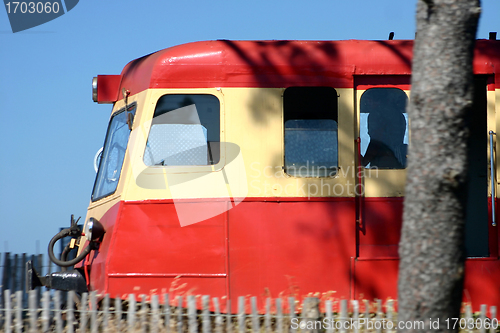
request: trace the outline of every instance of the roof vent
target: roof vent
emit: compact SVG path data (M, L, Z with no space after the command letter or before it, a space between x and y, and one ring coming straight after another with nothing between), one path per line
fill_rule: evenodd
M390 32L388 39L389 40L393 40L394 36L394 32Z
M489 32L489 40L496 40L497 32Z

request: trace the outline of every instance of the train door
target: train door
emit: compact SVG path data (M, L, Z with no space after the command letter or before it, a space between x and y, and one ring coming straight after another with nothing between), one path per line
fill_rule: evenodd
M488 126L486 84L485 78L475 78L473 110L468 120L470 130L468 159L469 163L468 176L468 188L466 212L465 243L467 258L488 257L490 252L488 223L489 219L488 198L489 169L488 158Z
M359 136L358 150L359 181L363 190L358 196L357 255L354 265L353 295L357 298L361 297L378 298L394 297L397 293L398 251L402 221L407 149L410 143L409 134L409 119L406 113L406 105L409 100L410 77L371 77L365 76L356 80L355 88ZM494 110L487 107L487 78L477 77L475 81L475 96L473 109L468 120L470 129L468 160L469 164L466 215L465 245L467 257L466 289L478 284L479 275L489 268L487 260L497 256L497 237L491 219L491 193L490 184L488 131L494 129Z
M465 233L465 246L467 257L465 266L464 301L471 302L473 307L478 308L480 304L497 304L500 300L500 295L490 291L498 289L498 277L500 273L498 246L498 228L493 220L492 199L496 200L494 193L497 186L496 168L497 164L494 152L497 136L492 133L497 131L495 108L495 94L493 77L481 76L477 75L475 79L473 109L468 120L470 130L468 159L469 163L468 176L468 185Z
M409 142L408 117L406 113L410 84L410 76L364 76L355 78L355 99L358 123L356 130L358 134L357 147L358 183L361 190L357 192L357 239L356 258L353 265L354 277L351 291L354 298L382 298L393 297L397 294L398 249L402 219L403 203L406 174L406 159Z

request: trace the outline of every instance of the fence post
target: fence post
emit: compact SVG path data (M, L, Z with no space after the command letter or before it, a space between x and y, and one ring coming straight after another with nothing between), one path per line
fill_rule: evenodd
M283 315L282 302L281 298L277 298L276 301L276 307L277 325L277 332L279 333L283 333Z
M497 316L497 307L495 306L491 306L490 309L490 315L492 322L495 319L497 319L496 323L497 322L498 324L498 318L496 318ZM493 327L493 324L490 328L490 333L494 333L496 332L496 328Z
M30 290L29 293L28 305L29 309L30 333L34 333L38 331L37 326L37 298L36 300L37 295L35 290Z
M11 289L9 284L10 280L9 281L10 271L10 252L5 252L4 255L3 267L2 286L2 293L6 293L4 292Z
M271 298L268 297L266 300L266 305L265 324L265 332L267 333L271 333Z
M164 301L165 321L164 325L166 329L166 333L170 333L170 319L171 315L170 298L168 293L165 293L164 296Z
M289 304L289 315L290 323L291 325L291 321L296 317L295 310L295 299L294 297L290 297L288 298ZM291 333L295 333L297 329L293 329L289 324L290 327L290 331Z
M146 333L147 327L147 322L146 318L147 316L147 312L146 295L143 294L139 297L141 298L140 321L141 332L144 333Z
M135 326L136 306L135 294L129 294L128 301L127 319L128 327L128 332L132 333L134 329Z
M216 296L213 300L215 316L215 333L222 333L222 328L223 320L221 314L219 302L219 300Z
M209 310L210 297L209 295L206 295L202 296L202 329L203 333L210 333L211 329L210 311Z
M240 296L238 299L238 332L241 333L245 333L246 329L245 324L245 298L244 296Z
M87 319L88 299L88 293L83 293L82 296L80 306L80 333L84 333L86 331L87 323Z
M357 300L352 300L353 310L353 322L355 323L354 326L354 333L359 333L359 301Z
M301 328L303 332L313 333L317 333L321 331L321 327L316 327L316 323L318 322L320 317L319 304L319 299L316 297L308 297L304 299L302 311L302 317L304 321L301 327L305 324L305 328Z
M54 317L56 325L56 332L58 333L62 333L63 329L62 317L61 312L61 291L57 289L54 293L53 297L54 307Z
M326 331L328 333L333 333L334 331L334 324L332 306L332 301L330 300L326 300L325 303L325 318L327 321L328 325Z
M110 299L109 294L107 294L104 296L103 303L103 317L102 326L104 330L106 330L109 324L109 317Z
M11 298L10 289L9 291L8 289L3 291L4 296L5 320L5 332L7 333L11 333L12 331L12 314L11 309L12 311L11 304Z
M13 268L11 272L12 276L12 291L16 292L19 290L18 285L18 279L17 275L18 271L18 254L16 254L14 255ZM17 296L17 293L16 294Z
M16 291L15 294L15 301L16 305L15 310L15 315L16 323L15 325L16 333L22 333L23 327L22 310L22 291Z
M342 299L340 302L340 315L339 320L341 324L341 327L340 332L342 333L346 333L346 323L348 319L348 304L346 299Z
M23 253L21 258L20 273L20 278L21 283L20 288L23 292L23 298L22 302L23 304L23 308L26 307L27 296L26 281L26 258L27 254Z
M368 333L368 322L370 319L370 305L368 300L364 299L363 301L365 308L365 313L364 315L366 319L364 327L364 332L367 333Z
M42 301L42 317L41 315L42 323L42 332L47 332L49 331L50 323L50 290L49 292L48 290L43 292Z
M232 320L231 311L232 313L231 304L231 300L229 299L227 299L226 306L226 333L232 333Z
M479 333L486 333L485 323L487 307L485 304L482 304L480 307L480 316L481 326L479 331L481 332Z
M182 328L183 330L183 321L182 323L183 317L182 318L183 307L182 309L183 300L182 296L177 296L177 312L178 310L177 317L177 329L178 333L183 333Z
M115 321L115 326L118 332L121 332L122 316L122 301L119 295L117 295L115 299L115 318L114 323Z
M391 322L392 326L390 327L395 327L393 322L394 316L394 309L393 300L388 300L386 303L386 314L387 322ZM390 332L394 331L391 329L387 331ZM397 328L397 325L396 326Z
M190 295L192 296L187 296L188 314L188 331L191 333L196 333L197 331L196 301L195 296Z
M90 313L91 329L91 333L97 333L98 329L97 316L97 306L96 295L96 291L91 291L90 294Z
M471 307L470 305L466 305L465 314L466 319L466 323L473 322L472 316L472 312ZM471 326L467 325L467 332L471 333L472 331L469 327Z
M260 329L259 316L259 315L257 307L257 298L255 297L251 297L250 301L251 301L252 321L252 329L253 333L258 333Z
M43 276L43 256L44 255L40 254L36 256L36 260L33 261L35 267L39 274ZM42 288L36 288L37 290L37 300L41 301L42 297L41 296L42 292ZM40 304L39 302L38 307Z
M158 333L159 325L159 300L158 295L152 295L151 297L151 301L152 315L150 325L150 332L153 333Z
M376 320L378 323L378 328L376 328L376 332L378 333L382 333L382 324L383 316L382 307L382 303L381 299L376 299Z
M75 320L74 311L74 305L75 291L72 290L67 293L67 311L66 309L67 317L66 325L67 327L67 333L73 333L74 331L74 318Z

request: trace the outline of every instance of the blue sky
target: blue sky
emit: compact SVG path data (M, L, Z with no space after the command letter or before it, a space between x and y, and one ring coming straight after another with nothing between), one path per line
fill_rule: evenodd
M178 44L201 40L224 39L316 39L320 40L363 39L387 39L389 32L394 31L396 39L413 39L415 31L415 14L416 0L286 1L221 1L117 0L113 1L81 0L73 10L54 20L26 31L13 34L5 10L0 9L0 119L3 127L0 133L0 252L8 251L16 253L46 253L49 240L61 227L69 225L70 214L85 217L95 176L93 165L94 155L103 143L111 106L93 103L91 97L91 79L98 74L118 74L129 61L158 50ZM477 38L488 38L488 31L500 31L500 0L483 0L483 9Z

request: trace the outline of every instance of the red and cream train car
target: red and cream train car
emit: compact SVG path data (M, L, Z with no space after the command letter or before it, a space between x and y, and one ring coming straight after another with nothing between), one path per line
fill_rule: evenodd
M205 294L232 299L242 295L253 295L261 297L331 292L334 297L352 299L397 297L398 255L406 172L406 153L410 138L405 108L409 97L413 41L235 41L221 40L185 44L165 49L127 63L120 75L101 75L94 79L94 101L114 104L85 224L85 235L91 242L81 242L73 289L98 291L101 295L150 294L167 292ZM495 135L490 148L489 131L498 132L500 120L500 40L477 40L474 60L475 96L472 126L466 236L467 255L464 298L476 308L481 304L500 305L499 229L492 218L491 181L497 193L499 167L495 160L490 170L490 160L499 150ZM64 273L45 278L57 289Z

